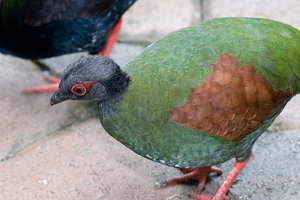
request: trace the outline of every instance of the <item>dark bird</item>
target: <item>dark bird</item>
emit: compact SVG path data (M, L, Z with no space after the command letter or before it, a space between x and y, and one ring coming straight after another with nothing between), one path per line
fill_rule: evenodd
M138 154L162 164L178 168L184 168L188 173L181 178L172 179L163 183L162 187L191 178L199 180L198 188L201 192L209 172L222 172L213 166L235 157L236 161L228 175L214 196L210 197L194 193L193 198L220 200L226 198L226 193L236 177L251 157L251 150L253 145L262 133L268 128L283 109L287 102L295 95L300 92L300 32L291 26L271 20L252 18L221 18L207 21L195 26L177 31L168 35L146 48L143 53L121 69L114 61L107 57L93 56L84 57L67 67L63 74L59 89L51 98L51 105L70 99L75 100L91 100L98 103L100 120L107 133Z
M91 54L100 54L105 56L109 56L121 26L120 18L124 13L136 0L25 0L21 1L13 0L1 0L0 5L0 53L8 54L29 59L38 59L52 57L70 53L87 51Z

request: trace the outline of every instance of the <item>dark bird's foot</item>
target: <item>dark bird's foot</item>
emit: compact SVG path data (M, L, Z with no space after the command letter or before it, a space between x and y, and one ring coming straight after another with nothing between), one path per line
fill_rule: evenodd
M198 188L200 193L204 187L205 183L206 180L209 174L214 172L221 176L222 172L219 168L218 168L210 166L209 167L205 167L189 169L181 169L186 172L188 173L180 177L171 179L164 182L159 186L162 188L166 187L172 184L176 184L184 182L188 182L191 178L198 181ZM248 162L252 155L252 151L249 156L245 161L241 162L236 161L230 171L221 185L213 197L211 197L203 195L197 193L190 195L194 198L200 200L228 200L228 197L226 195L227 192L238 175L243 168Z
M58 88L60 81L60 79L50 76L45 76L45 79L51 84L36 86L29 88L24 91L26 93L32 93L49 92L55 92Z

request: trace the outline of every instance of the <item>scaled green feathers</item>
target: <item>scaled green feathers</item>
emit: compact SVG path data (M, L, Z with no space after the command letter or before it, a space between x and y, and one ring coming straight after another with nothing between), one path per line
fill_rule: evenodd
M257 73L263 75L276 91L289 88L293 96L300 91L300 32L291 26L270 20L249 18L222 18L207 21L195 26L172 33L146 48L144 52L123 68L131 77L131 82L128 91L120 102L107 112L102 112L100 119L107 132L128 147L143 156L153 160L167 165L184 168L191 168L216 164L223 162L231 158L242 154L251 149L253 144L257 139L271 124L281 110L267 121L259 128L251 133L245 138L238 142L229 142L215 136L211 136L202 131L193 130L175 122L170 119L175 107L184 104L188 100L192 88L202 85L212 69L211 64L216 63L220 54L230 54L238 59L240 66L246 63L253 65Z

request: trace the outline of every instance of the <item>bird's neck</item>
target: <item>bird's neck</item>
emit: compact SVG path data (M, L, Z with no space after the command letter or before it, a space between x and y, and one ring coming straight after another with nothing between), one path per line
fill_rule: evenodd
M108 97L107 99L113 99L121 95L125 92L126 92L129 86L130 80L130 78L128 74L123 71L119 68L118 68L112 77L108 80L103 83L102 83L105 87L107 89Z
M127 93L129 87L130 79L129 75L128 75L124 72L122 70L118 69L112 78L106 82L104 84L107 89L108 94L108 98L99 102L98 103L99 108L101 113L102 113L103 117L107 117L110 111L111 111L115 110L116 106L117 103L121 101Z
M109 117L109 116L111 112L115 112L117 110L117 106L119 102L121 102L124 97L125 97L127 93L127 89L118 95L114 96L114 97L104 101L98 102L98 107L100 111L101 118L105 118Z

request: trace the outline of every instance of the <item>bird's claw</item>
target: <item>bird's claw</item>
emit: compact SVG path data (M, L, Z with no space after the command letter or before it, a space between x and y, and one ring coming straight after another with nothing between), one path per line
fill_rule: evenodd
M222 199L215 199L214 196L212 197L196 193L195 193L191 195L192 198L200 200L229 200L228 196L224 195Z
M32 88L28 88L24 90L24 93L30 94L32 93L49 92L55 92L58 88L60 81L61 80L55 77L50 76L46 75L48 76L45 76L45 78L50 84L43 85L31 87Z

